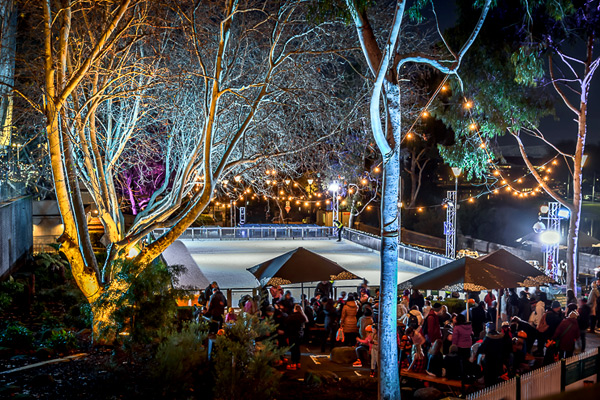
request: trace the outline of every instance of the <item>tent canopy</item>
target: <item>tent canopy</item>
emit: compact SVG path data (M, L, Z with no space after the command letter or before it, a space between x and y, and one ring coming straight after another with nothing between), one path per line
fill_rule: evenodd
M262 286L322 281L337 280L360 279L360 278L333 261L300 246L299 248L247 269L250 272L255 276Z
M551 279L538 278L539 282L531 284L535 278L534 276L526 276L514 270L510 266L506 267L495 265L470 257L465 257L454 261L428 272L422 274L404 282L399 285L400 289L414 288L424 290L469 291L476 291L527 286L532 286Z
M485 262L519 274L522 278L521 282L526 286L532 286L548 284L556 284L556 282L546 275L540 270L534 267L524 260L504 249L499 249L487 255L479 257L478 259Z

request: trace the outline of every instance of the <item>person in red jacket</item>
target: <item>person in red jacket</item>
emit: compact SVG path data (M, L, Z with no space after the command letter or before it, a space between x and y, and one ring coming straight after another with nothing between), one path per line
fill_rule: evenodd
M430 311L424 321L422 330L424 335L427 340L429 347L437 340L442 338L438 315L437 314L441 309L441 303L435 303Z
M567 358L572 356L574 352L576 340L580 338L580 333L578 319L579 314L575 311L572 311L568 316L568 318L562 320L558 326L552 338L552 339L558 343L558 348L560 352L560 358Z

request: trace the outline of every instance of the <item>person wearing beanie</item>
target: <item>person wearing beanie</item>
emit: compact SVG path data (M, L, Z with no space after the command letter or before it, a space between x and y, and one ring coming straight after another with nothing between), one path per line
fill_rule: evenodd
M576 340L580 337L580 333L578 321L579 314L575 311L572 311L568 316L568 318L562 320L556 329L552 337L553 340L557 343L560 354L560 358L567 358L572 356L574 352Z
M545 333L547 338L552 338L560 322L564 319L564 315L561 309L560 303L557 301L553 301L551 305L551 309L546 313L546 321L548 328Z

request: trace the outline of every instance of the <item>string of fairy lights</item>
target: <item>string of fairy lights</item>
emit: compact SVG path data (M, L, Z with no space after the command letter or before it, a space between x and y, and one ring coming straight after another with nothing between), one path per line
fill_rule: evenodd
M490 166L490 175L495 178L491 188L485 183L487 189L483 190L477 195L457 200L458 203L465 202L474 203L477 198L491 194L499 194L503 192L510 193L514 196L520 198L526 198L531 196L535 196L542 193L542 186L535 180L536 184L532 187L524 188L517 188L515 183L521 184L529 176L534 174L530 171L525 173L518 177L512 179L506 174L502 172L501 167L494 162L494 157L490 152L487 144L481 134L480 126L472 116L468 128L475 135L479 142L479 148L484 151L487 157L487 161ZM417 135L413 129L418 121L428 117L430 113L428 109L436 96L441 92L447 92L449 88L446 84L449 75L446 75L423 109L418 115L405 136L405 139L413 139ZM546 182L550 180L549 174L559 165L558 155L538 166L534 166L534 168L542 178ZM431 208L447 208L446 203L433 205L412 207L418 212L422 212L426 209ZM473 109L474 105L473 101L463 97L463 106L465 110L469 111Z
M320 207L330 205L336 195L340 205L344 207L348 204L347 197L354 194L358 190L372 191L372 184L380 179L376 176L382 172L380 166L375 166L370 173L365 171L358 183L349 183L342 177L338 177L338 189L333 192L312 178L307 178L305 184L289 178L277 179L277 171L273 169L266 169L262 188L258 191L249 186L245 185L241 176L234 176L234 186L228 179L219 180L220 188L228 197L227 201L215 198L211 200L215 206L229 208L237 205L237 201L262 200L266 201L270 200L283 201L288 206ZM202 177L196 179L195 190L199 191L202 186ZM355 205L359 207L364 204L358 200ZM304 194L294 194L298 190L302 190ZM235 184L244 185L247 187L236 187ZM250 184L256 185L258 181L254 180ZM366 209L371 210L372 206L367 205ZM217 194L219 190L215 189L213 193ZM269 190L275 193L267 193Z
M346 207L348 203L348 196L354 194L356 190L372 190L371 184L376 181L378 188L381 170L381 162L368 171L365 171L357 183L345 181L343 177L338 177L339 189L332 193L322 181L320 186L310 177L306 179L306 185L288 177L280 178L276 169L266 169L264 181L259 182L255 179L247 183L243 182L242 176L236 175L231 183L228 179L223 179L218 182L220 188L228 197L228 202L212 197L211 202L216 206L229 207L237 205L237 201L262 200L266 201L273 200L285 202L286 206L313 207L329 206L336 195L341 207ZM496 163L482 134L480 126L474 118L470 116L468 128L474 139L479 140L479 149L485 152L489 166L489 178L493 178L493 183L481 183L485 188L476 195L470 195L456 201L461 202L473 203L482 196L509 193L516 198L526 198L536 196L542 193L542 187L535 179L535 185L529 185L525 188L522 184L533 172L528 171L516 177L510 177L510 173L502 171L503 167ZM440 93L446 93L449 89L447 82L448 77L446 75L426 104L418 114L402 140L410 140L422 136L415 132L414 128L418 121L430 116L429 108L436 96ZM544 181L549 181L551 172L559 165L558 155L534 168ZM398 207L423 213L426 209L447 208L446 203L423 206L406 207L400 202ZM464 97L462 107L469 112L474 108L474 102ZM204 177L196 176L195 181L195 192L199 191ZM294 190L304 190L304 194L298 195L293 193ZM263 186L258 191L251 186L259 186ZM365 210L371 210L373 206L367 205ZM355 205L359 207L363 204L359 201ZM219 190L214 189L215 196Z

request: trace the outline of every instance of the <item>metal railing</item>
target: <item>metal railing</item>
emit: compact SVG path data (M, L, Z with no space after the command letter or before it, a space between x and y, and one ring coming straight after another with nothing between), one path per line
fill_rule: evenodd
M0 178L0 203L26 195L26 189L24 183L20 182L10 182L10 184L7 182L3 182Z
M331 237L335 234L335 228L331 227L287 225L275 226L232 227L200 227L188 228L180 237L180 239L193 240L235 240L268 239L301 239L327 239ZM167 229L156 229L154 232L156 236L162 235Z
M453 260L440 254L425 250L401 243L399 243L398 251L399 255L399 259L432 269L434 269L453 261ZM378 251L381 251L381 240L379 236L374 235L352 229L344 229L343 236L348 240L353 242Z
M255 240L268 239L275 240L282 239L286 240L321 239L328 239L337 237L337 229L333 227L297 225L280 225L278 226L219 227L200 227L188 228L179 238L186 240ZM408 262L431 269L435 269L453 260L437 253L399 243L399 259ZM343 232L343 237L352 242L377 251L381 250L381 240L378 236L347 228ZM162 235L167 229L156 229L154 233L156 237Z
M57 244L57 240L61 235L39 235L33 237L33 254L46 253L56 253L58 252L55 247L50 245Z

